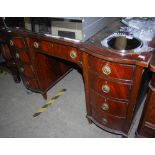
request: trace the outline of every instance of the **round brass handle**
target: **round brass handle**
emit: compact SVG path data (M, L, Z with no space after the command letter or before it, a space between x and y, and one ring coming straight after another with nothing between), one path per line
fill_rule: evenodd
M102 107L101 105L102 110L107 111L109 110L109 105L106 103L102 103Z
M34 42L34 46L35 48L39 48L39 43L38 42Z
M102 118L102 122L105 126L108 122L109 121L105 118Z
M20 70L22 72L24 72L24 68L21 67Z
M75 51L71 51L70 53L70 57L73 59L77 58L77 52Z
M53 47L53 45L54 44L50 43L50 46Z
M10 45L13 46L14 44L14 43L11 39L10 41Z
M107 65L106 65L102 67L102 70L103 74L107 75L111 74L111 68Z
M109 93L110 91L110 87L107 85L103 85L102 87L102 91L105 93Z
M16 52L16 58L19 58L20 57L18 52L17 54Z
M29 85L29 83L30 82L26 81L26 85Z

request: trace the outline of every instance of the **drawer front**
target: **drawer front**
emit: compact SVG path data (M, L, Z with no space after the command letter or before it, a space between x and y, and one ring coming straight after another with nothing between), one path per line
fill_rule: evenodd
M89 74L90 78L91 88L92 88L97 92L102 95L109 97L110 97L118 99L128 100L129 98L130 93L130 89L131 85L118 82L113 82L102 78L98 76L93 74L94 73L91 73Z
M34 78L34 75L33 70L31 65L25 65L27 64L23 65L20 67L19 68L20 73L24 76L28 78Z
M25 43L23 38L19 37L14 37L16 38L12 38L10 41L10 45L13 46L15 46L17 48L25 48Z
M30 48L41 50L42 52L49 53L53 52L53 43L51 42L38 40L36 39L32 39L32 37L29 41L29 44Z
M97 122L106 127L120 131L121 129L122 131L122 127L125 121L125 119L123 118L121 118L109 115L103 112L96 108L97 109L93 108L93 117Z
M144 137L151 138L155 138L155 127L153 127L149 125L145 124L140 133L138 133Z
M147 122L155 125L155 110L150 111L152 110L150 110L149 114L146 119Z
M34 39L30 39L29 46L34 49L40 50L40 52L53 56L64 59L70 61L75 62L77 63L81 61L81 55L80 53L76 48L59 44L46 41L39 41Z
M152 91L150 91L151 95L150 93L149 103L149 107L153 107L151 108L155 109L155 91L150 90Z
M54 47L55 52L55 56L72 62L80 63L81 59L81 55L80 51L79 51L75 48L74 47L66 46L58 44L55 44Z
M129 65L114 63L110 62L95 58L96 57L90 56L89 57L89 65L92 70L96 72L101 74L102 75L114 78L129 80L132 80L134 71L134 67L133 65Z
M96 93L97 92L91 91L91 98L92 104L94 108L97 108L101 110L106 113L108 113L112 115L120 117L124 117L124 118L126 117L127 105L128 105L127 102L123 102L109 99L101 96Z
M24 50L18 50L15 55L16 59L17 59L21 61L23 62L21 63L25 62L23 63L30 64L30 59L27 52Z

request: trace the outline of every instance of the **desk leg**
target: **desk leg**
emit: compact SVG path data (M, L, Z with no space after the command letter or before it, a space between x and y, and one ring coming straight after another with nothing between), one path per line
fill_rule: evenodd
M89 124L92 124L92 120L89 118L87 118Z
M18 72L16 68L16 66L12 66L7 64L6 62L2 62L1 64L0 62L0 69L1 69L11 74L13 78L16 83L20 83L21 80Z
M19 75L13 75L13 78L16 83L20 83L21 79L20 79Z
M47 100L47 93L43 93L42 95L45 100Z

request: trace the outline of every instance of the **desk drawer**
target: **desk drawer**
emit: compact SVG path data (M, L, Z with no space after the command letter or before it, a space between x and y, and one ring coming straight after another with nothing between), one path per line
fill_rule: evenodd
M149 107L152 107L150 108L155 109L155 91L151 90L150 91L151 96L150 94L149 97Z
M81 55L79 51L78 52L77 48L66 45L67 46L60 44L54 43L46 41L38 40L34 39L30 39L29 46L34 49L39 50L40 50L41 53L43 53L53 56L64 59L65 60L66 60L78 63L81 61Z
M91 98L92 104L94 108L97 108L101 110L106 113L108 113L112 115L120 117L124 117L125 119L126 115L127 107L128 106L127 102L123 102L109 99L105 97L98 95L95 91L91 91Z
M57 44L55 44L54 47L55 52L55 56L72 62L80 63L81 59L81 55L80 50L79 52L76 48L68 46Z
M25 48L25 43L23 38L19 37L15 37L10 40L10 44L11 46L15 46L17 48L23 48L21 49Z
M20 73L24 76L28 78L34 78L34 76L33 69L31 65L23 64L25 65L21 65L19 68Z
M99 77L101 76L96 75L93 73L89 73L90 79L90 83L91 89L92 87L95 91L104 96L111 97L118 99L128 100L129 98L130 93L130 89L131 85L122 83L120 82L116 82L110 81L106 79Z
M110 115L107 114L103 112L96 108L93 108L93 112L92 115L93 113L93 118L102 125L112 129L118 130L122 130L122 127L125 121L125 118L121 118Z
M145 124L143 128L141 129L140 136L142 135L143 137L150 138L155 138L155 126L152 126L152 124Z
M22 50L18 49L15 55L16 59L19 60L23 63L30 64L30 59L27 52L24 50Z
M40 50L44 53L48 53L47 54L55 51L52 50L54 49L53 46L54 44L52 42L46 41L35 39L30 38L29 40L29 44L30 48L31 48L35 49Z
M149 114L146 119L146 122L150 123L155 125L155 110L150 110Z
M132 65L127 65L123 64L115 63L110 62L95 58L96 57L90 56L89 57L89 65L91 69L100 74L105 76L115 78L127 80L132 80L133 78L134 66Z

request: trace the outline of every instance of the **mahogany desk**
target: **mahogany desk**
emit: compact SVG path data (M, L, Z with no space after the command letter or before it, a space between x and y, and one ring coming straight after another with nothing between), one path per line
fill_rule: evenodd
M39 92L46 98L47 91L70 71L72 67L77 67L81 69L84 81L86 101L87 117L89 123L94 123L101 128L107 131L125 136L127 136L133 119L138 108L146 92L151 75L148 68L153 52L144 52L140 54L132 54L123 56L115 54L107 49L103 49L100 43L101 40L116 29L119 28L119 24L110 25L106 27L98 33L85 42L80 42L68 41L64 39L45 36L44 34L37 34L20 29L0 30L0 38L6 41L12 57L15 63L20 76L26 88L27 88L35 92Z

